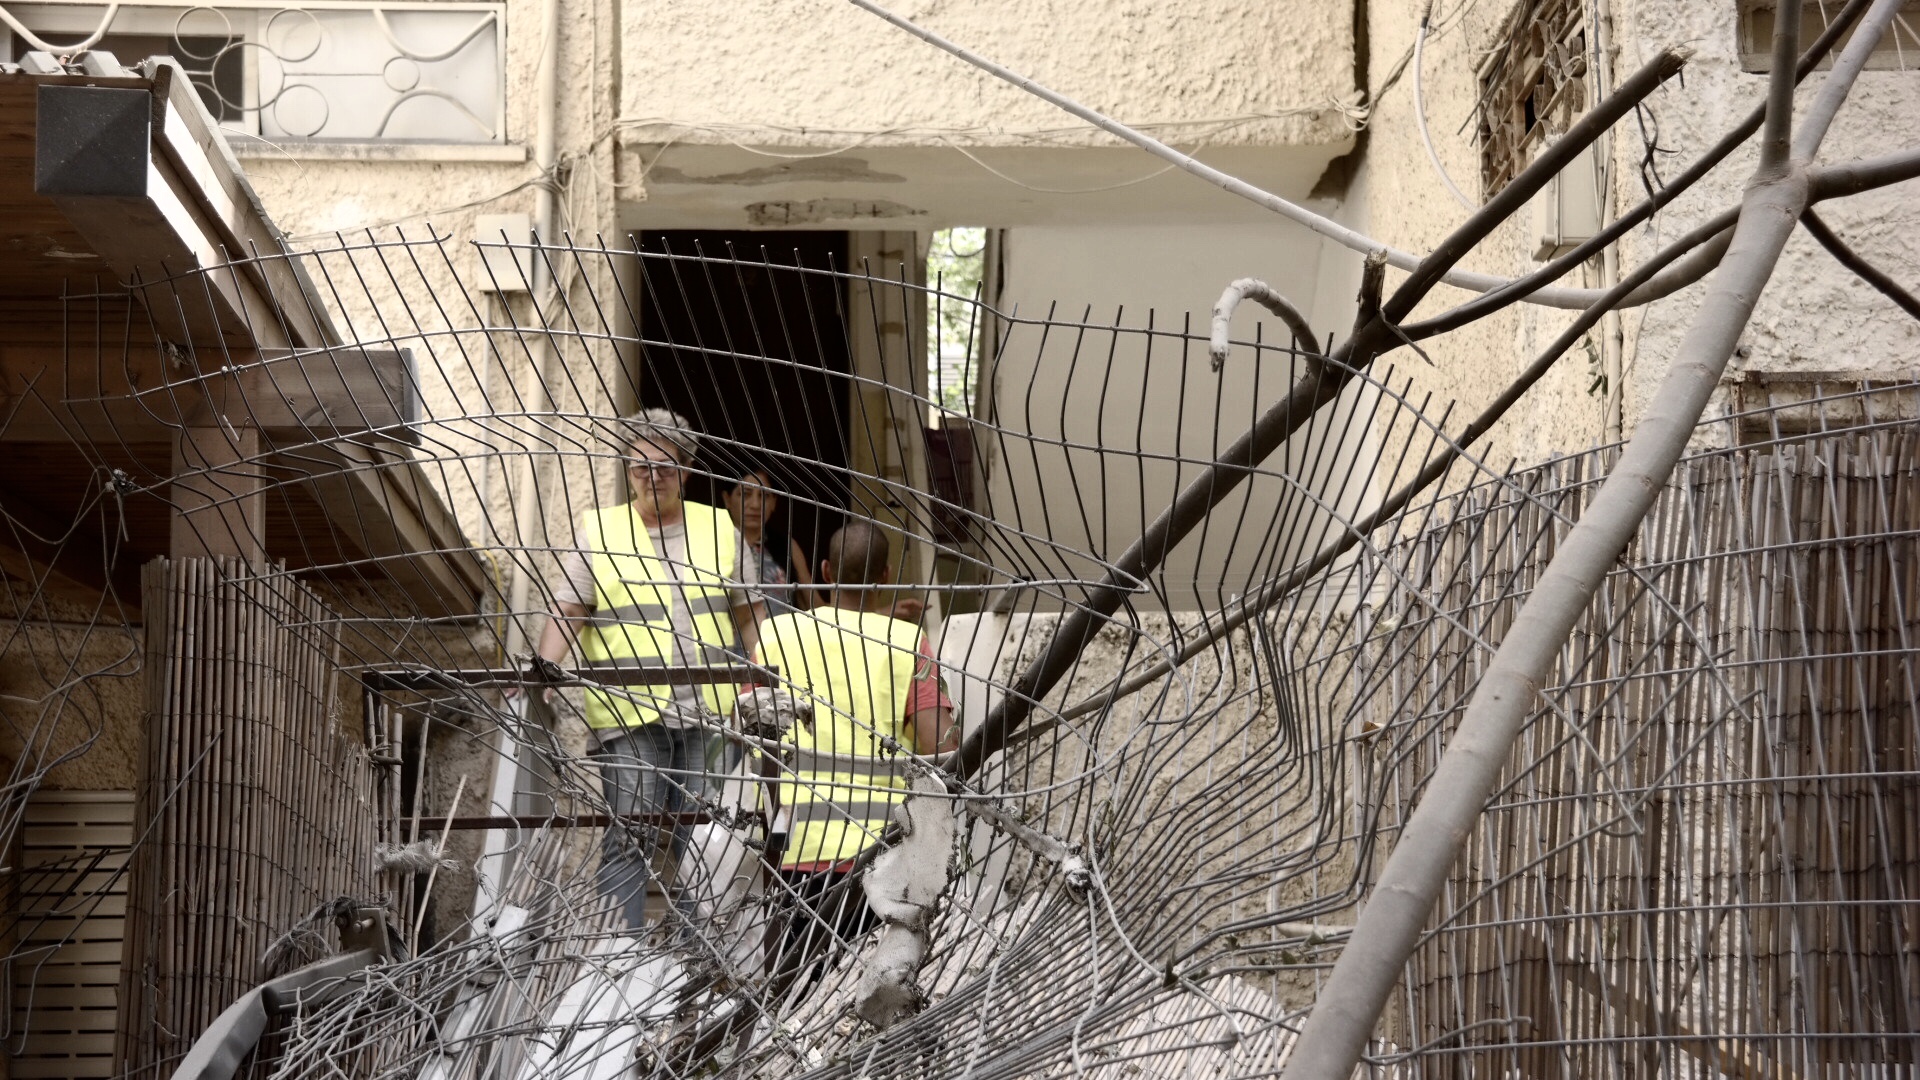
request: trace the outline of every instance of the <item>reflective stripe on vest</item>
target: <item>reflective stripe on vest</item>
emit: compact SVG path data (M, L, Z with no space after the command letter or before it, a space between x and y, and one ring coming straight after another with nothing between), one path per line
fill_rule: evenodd
M732 522L725 510L693 502L683 503L688 567L670 568L664 563L631 503L589 511L582 519L579 533L593 572L596 604L580 634L580 648L589 668L642 668L669 665L674 654L671 615L672 582L678 580L684 593L698 647L688 650L690 662L702 665L726 662L736 634L730 613L732 599L723 581L733 575L736 547ZM648 685L611 690L588 690L585 695L587 725L597 729L637 726L660 720L660 704L673 700L674 686ZM705 706L724 716L731 711L738 689L725 682L698 688Z
M841 861L855 857L883 833L893 810L906 797L910 776L884 748L882 737L909 744L903 713L909 700L921 633L918 626L881 615L829 607L777 615L761 624L760 655L763 663L779 669L782 681L814 704L812 727L798 726L784 738L795 746L793 772L778 785L781 805L792 809L793 823L782 859L783 866Z

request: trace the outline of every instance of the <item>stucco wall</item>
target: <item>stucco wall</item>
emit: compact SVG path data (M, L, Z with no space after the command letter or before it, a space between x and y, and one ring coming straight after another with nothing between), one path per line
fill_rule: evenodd
M1411 67L1393 72L1413 49L1421 7L1418 0L1379 0L1369 4L1371 112L1355 178L1348 190L1349 224L1382 241L1411 252L1428 252L1468 217L1468 211L1448 195L1428 160L1418 134ZM1458 402L1449 430L1456 431L1509 383L1570 320L1569 314L1520 305L1451 334L1421 342L1431 365L1401 349L1389 358L1416 402L1431 393L1433 411ZM1511 4L1483 2L1454 19L1447 5L1449 31L1429 40L1424 57L1424 102L1428 124L1447 172L1471 199L1480 200L1479 158L1469 117L1478 92L1473 68ZM1497 469L1515 457L1530 461L1559 450L1589 446L1602 437L1603 398L1587 391L1594 377L1584 354L1566 358L1508 416L1507 421L1476 448ZM1515 220L1500 228L1460 264L1464 269L1508 275L1534 269L1529 223ZM1441 285L1416 310L1414 319L1433 315L1473 297L1471 293ZM1564 284L1589 285L1592 274L1576 272ZM1406 279L1404 273L1388 270L1388 291Z
M621 123L658 125L693 140L816 141L823 134L857 133L875 142L925 143L932 134L977 145L1012 145L1035 141L1077 146L1106 141L1044 103L969 67L842 0L751 0L724 6L682 3L628 5L621 30ZM1290 0L1203 5L1134 3L1129 0L921 0L890 5L897 13L1129 124L1175 123L1187 137L1211 129L1210 141L1223 144L1337 141L1346 135L1335 107L1351 94L1352 11L1349 5Z
M10 591L0 601L8 629L0 655L0 755L15 782L28 782L39 776L38 787L78 790L132 790L140 756L145 703L144 646L140 628L96 620L92 610L45 600L24 606L21 593Z
M1640 167L1652 141L1659 176L1672 177L1762 100L1765 78L1737 69L1734 0L1614 0L1615 81L1626 78L1666 43L1694 49L1683 80L1672 80L1646 103L1644 126L1629 118L1610 141L1615 215L1644 197ZM1746 339L1749 351L1729 370L1827 372L1878 378L1913 378L1920 327L1842 270L1803 232L1796 235L1759 305ZM1357 228L1413 252L1429 250L1468 213L1442 188L1418 136L1411 68L1387 81L1412 50L1422 5L1418 0L1376 0L1369 9L1371 116L1349 203ZM1437 153L1455 182L1476 202L1483 198L1471 115L1479 91L1475 69L1513 3L1442 5L1424 55L1424 106ZM1570 314L1524 305L1422 345L1435 363L1399 365L1417 389L1460 404L1460 418L1476 412L1570 322ZM1598 337L1561 360L1479 448L1495 469L1589 446L1603 437L1604 394L1595 388ZM1832 163L1920 142L1920 83L1912 72L1868 71L1829 137L1822 158ZM1851 244L1901 281L1920 279L1919 212L1909 190L1895 188L1822 207L1821 213ZM1705 286L1697 286L1625 316L1624 411L1627 431L1668 369ZM1755 160L1749 145L1623 243L1620 265L1628 273L1659 247L1736 201ZM1507 223L1462 264L1469 269L1512 276L1534 270L1532 224L1524 219ZM1426 316L1469 297L1443 286L1418 311ZM1591 264L1562 279L1561 284L1591 287L1600 283ZM1822 76L1803 84L1803 103Z
M1729 372L1814 372L1887 379L1911 379L1920 374L1920 326L1837 264L1803 229L1795 233L1758 306L1743 342L1751 351L1735 360ZM1735 43L1735 4L1730 0L1614 0L1625 71L1664 42L1685 43L1697 50L1686 71L1686 88L1667 91L1654 105L1659 141L1672 163L1690 161L1762 100L1767 76L1739 71ZM1920 71L1910 50L1907 71L1865 71L1826 139L1819 161L1832 164L1920 145ZM1910 288L1920 280L1920 202L1911 183L1820 205L1818 213L1855 250ZM1669 366L1703 289L1650 308L1633 332L1628 402L1630 413L1639 411ZM1736 201L1756 158L1751 142L1663 217L1658 231L1637 230L1627 246L1623 264L1634 265L1663 239L1676 236ZM1826 75L1818 72L1803 83L1797 100L1803 109ZM1638 137L1621 141L1622 165L1642 151Z

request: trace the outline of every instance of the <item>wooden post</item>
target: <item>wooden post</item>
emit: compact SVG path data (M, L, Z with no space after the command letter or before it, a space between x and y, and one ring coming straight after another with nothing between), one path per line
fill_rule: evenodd
M185 428L179 430L174 441L172 494L175 510L171 525L170 552L172 558L234 556L256 565L264 559L264 476L253 463L261 452L257 428L224 426Z

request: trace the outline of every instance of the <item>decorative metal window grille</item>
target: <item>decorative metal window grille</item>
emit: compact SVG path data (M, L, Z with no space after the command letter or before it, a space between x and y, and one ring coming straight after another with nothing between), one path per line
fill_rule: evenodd
M182 2L118 5L2 4L14 58L33 48L69 55L90 47L111 51L125 64L158 54L171 55L187 70L212 114L228 127L273 140L499 142L504 138L504 5L463 3L388 5L316 2L295 7L242 1L213 7Z
M1737 42L1742 70L1754 73L1765 73L1771 70L1771 44L1779 0L1738 0ZM1866 70L1914 70L1920 67L1920 0L1907 0L1881 40L1868 56ZM1839 5L1803 4L1799 40L1804 43L1812 40L1825 31L1832 16L1838 13ZM1851 40L1853 31L1848 29L1818 67L1823 70L1830 69L1834 57Z
M1520 0L1498 33L1495 46L1479 67L1480 96L1476 109L1484 195L1491 197L1531 161L1535 150L1563 130L1586 109L1589 44L1583 6L1579 0Z

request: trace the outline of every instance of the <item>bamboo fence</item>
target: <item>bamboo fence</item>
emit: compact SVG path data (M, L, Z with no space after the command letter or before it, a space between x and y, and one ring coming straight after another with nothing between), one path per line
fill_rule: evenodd
M1816 436L1694 457L1676 477L1562 657L1562 684L1543 689L1541 709L1515 750L1507 783L1481 819L1407 976L1396 1042L1418 1050L1420 1076L1706 1076L1803 1078L1866 1074L1911 1075L1920 1051L1920 717L1920 436L1910 428ZM1388 717L1376 751L1398 763L1386 790L1389 816L1408 813L1496 642L1581 508L1605 462L1595 454L1563 460L1456 501L1450 521L1408 542L1435 609L1402 597L1387 614L1415 675L1377 704Z
M263 978L269 958L320 959L338 943L322 910L342 899L362 903L374 894L375 772L365 745L342 724L333 618L313 593L283 573L228 559L156 559L143 569L149 681L148 721L134 817L146 831L137 839L129 886L129 922L121 1001L120 1056L131 1076L163 1075L214 1017Z

